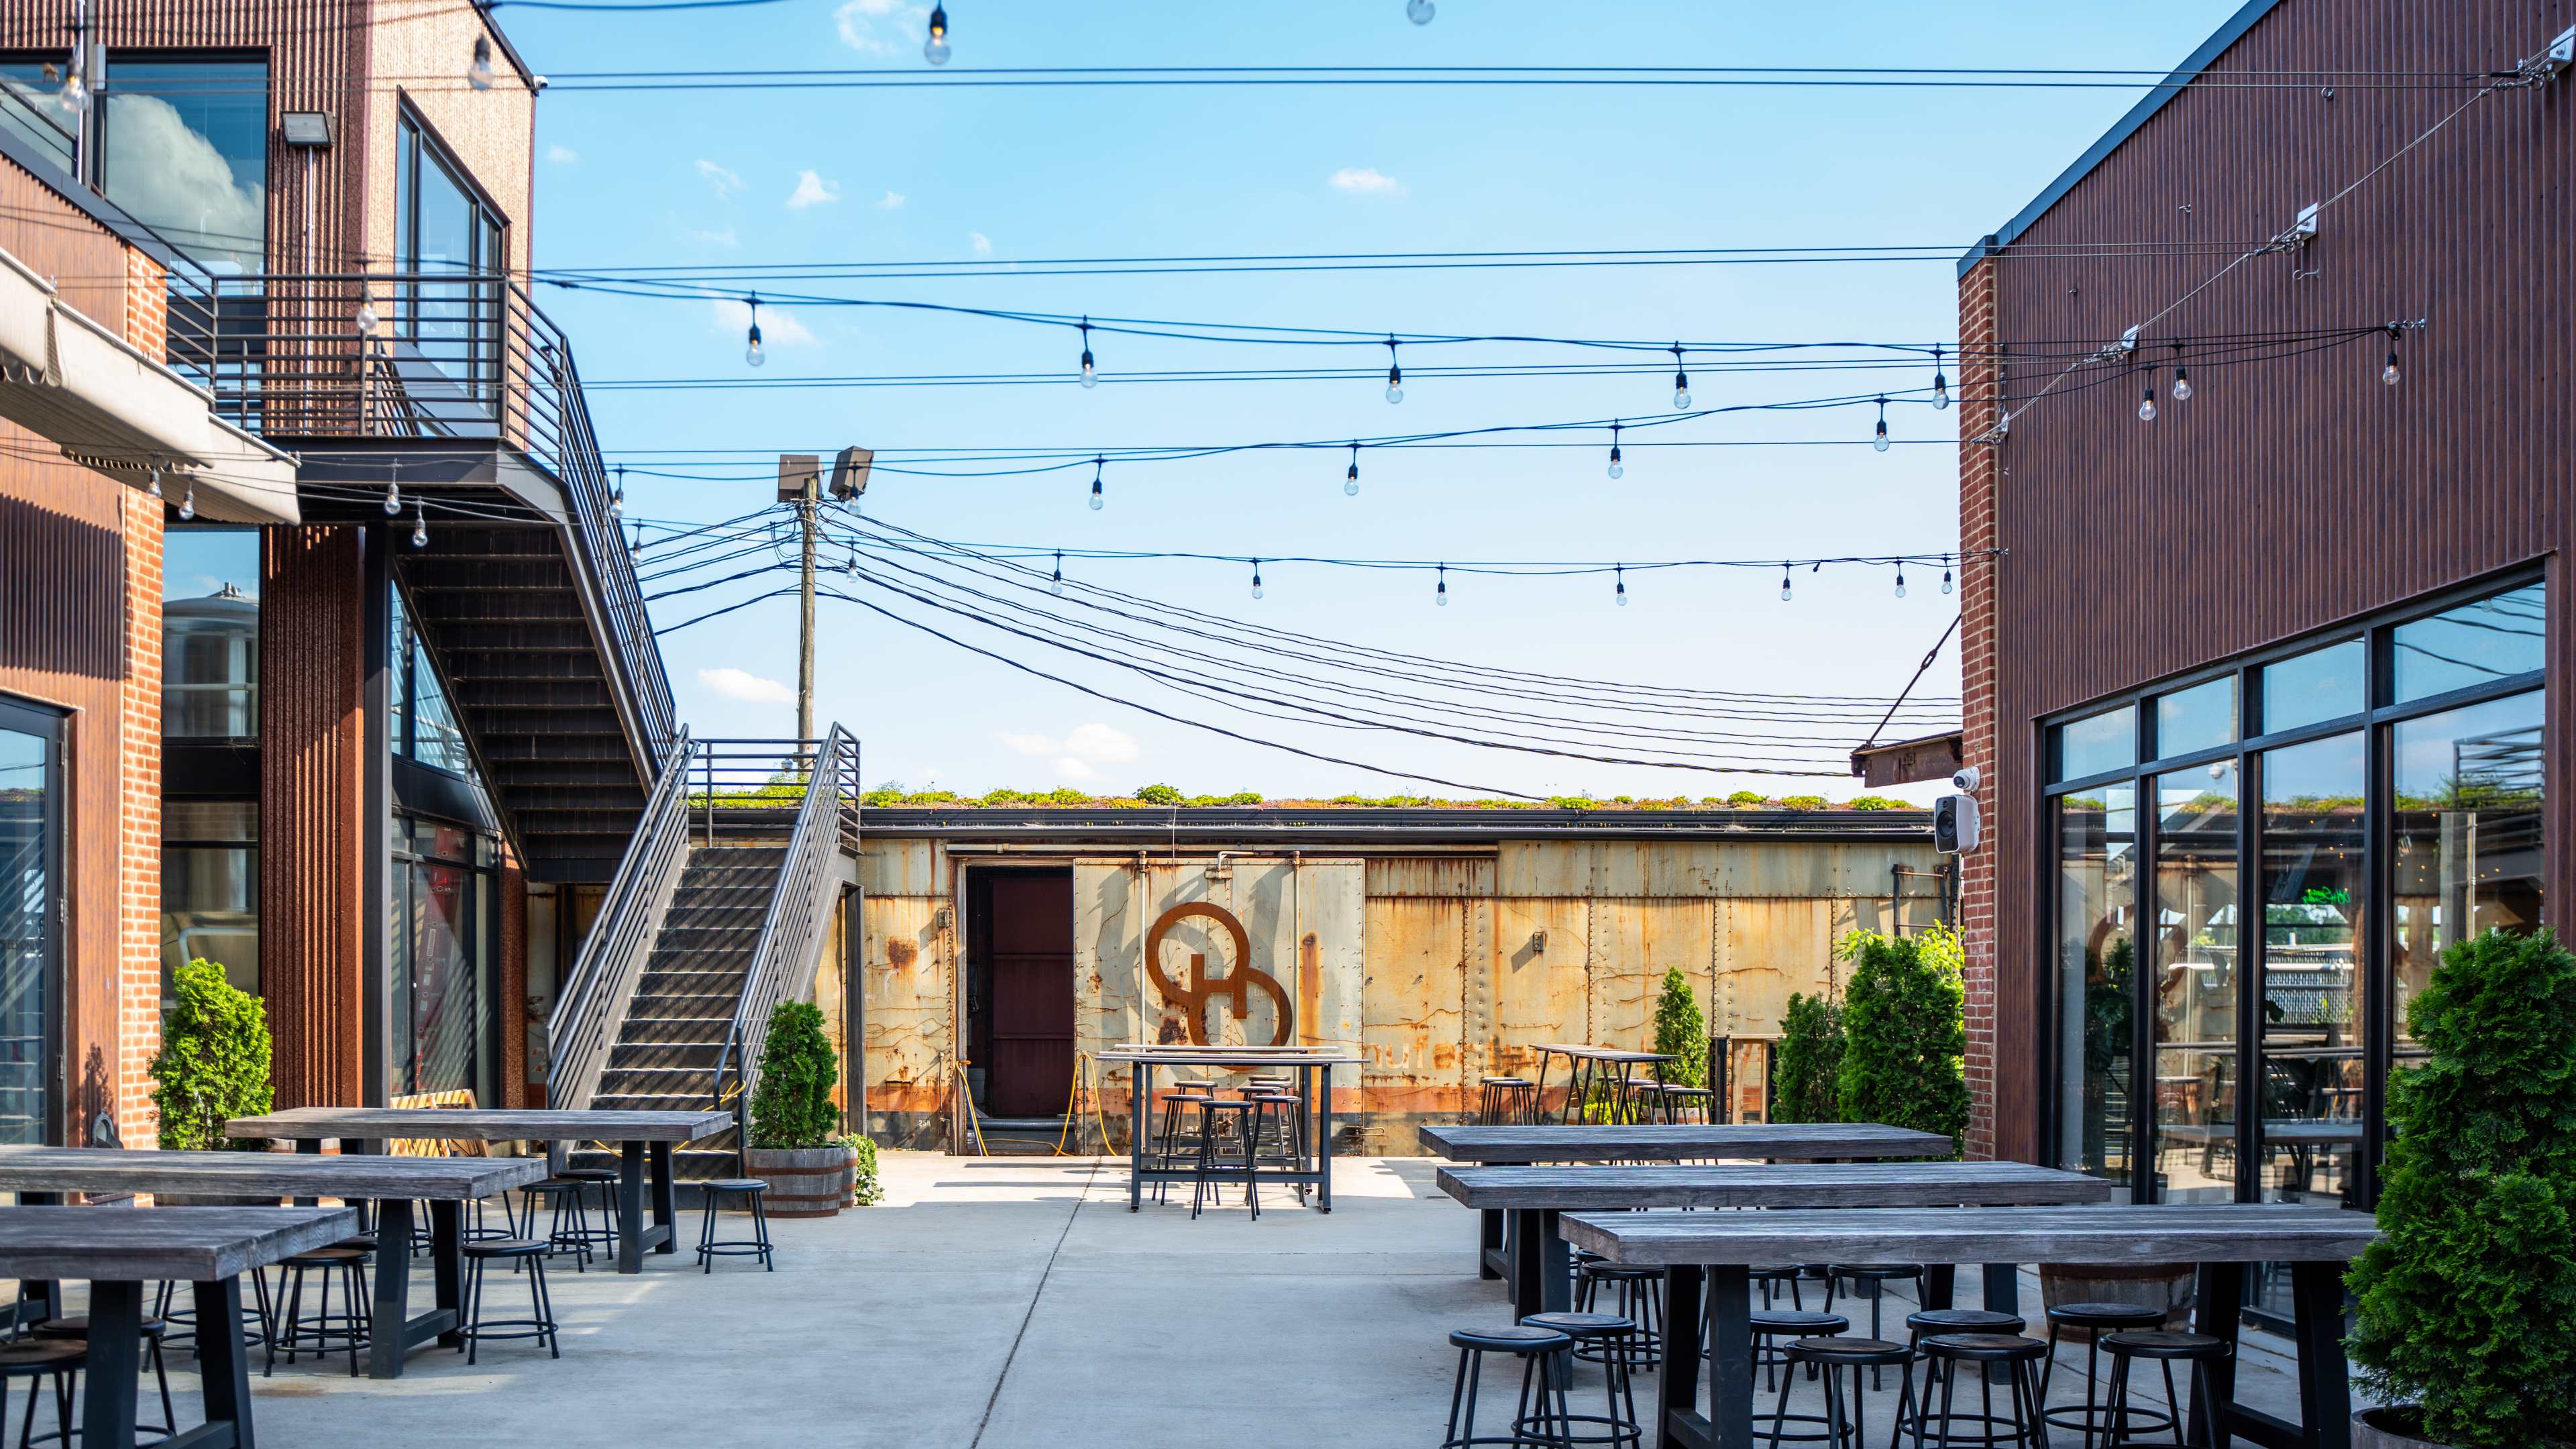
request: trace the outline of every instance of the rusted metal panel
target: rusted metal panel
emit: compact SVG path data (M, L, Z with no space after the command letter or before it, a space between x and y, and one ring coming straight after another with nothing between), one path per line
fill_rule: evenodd
M1832 990L1838 972L1833 954L1839 902L1828 900L1754 900L1715 901L1712 946L1715 985L1709 1015L1712 1034L1776 1032L1789 994Z
M942 849L937 841L923 838L866 838L858 865L862 887L869 896L943 896L947 890Z
M1592 889L1593 856L1591 842L1545 841L1507 841L1499 844L1494 892L1499 897L1581 897Z
M1462 855L1458 856L1372 857L1365 861L1365 892L1368 899L1484 897L1494 894L1496 863L1490 855Z
M1713 923L1711 902L1691 900L1644 899L1592 901L1588 995L1594 1040L1607 1044L1651 1047L1654 1005L1667 969L1680 969L1696 993L1705 993L1709 985Z
M1383 896L1366 902L1367 964L1362 1002L1363 1100L1373 1118L1371 1140L1401 1138L1386 1119L1419 1120L1472 1107L1474 1094L1463 1091L1466 981L1469 973L1467 917L1472 901ZM1393 1150L1410 1151L1394 1140Z
M871 896L864 906L863 1038L870 1128L901 1145L935 1146L945 1139L940 1125L954 1088L956 975L949 903L938 898Z
M1529 1047L1546 1042L1591 1039L1588 969L1588 903L1581 899L1505 899L1494 902L1494 931L1490 957L1491 993L1484 1020L1470 1020L1469 1030L1485 1042L1489 1069L1496 1074L1532 1075L1539 1065Z

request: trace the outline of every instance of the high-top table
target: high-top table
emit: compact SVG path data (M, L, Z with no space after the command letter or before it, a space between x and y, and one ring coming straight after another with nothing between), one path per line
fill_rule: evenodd
M1859 1208L1749 1212L1567 1214L1560 1228L1573 1243L1616 1263L1663 1268L1667 1279L1658 1443L1666 1449L1750 1449L1754 1442L1750 1267L1769 1263L1851 1261L2131 1264L2176 1261L2198 1263L2195 1329L2235 1344L2246 1263L2291 1263L2302 1422L2295 1424L2234 1402L2235 1359L2208 1364L2209 1403L2196 1393L2189 1415L2192 1443L2228 1443L2230 1433L2276 1449L2350 1449L2350 1406L2342 1339L2343 1267L2378 1235L2370 1215L2341 1209L2259 1204L1983 1208ZM1710 1295L1707 1337L1712 1404L1703 1413L1698 1396L1702 1283Z
M1568 1079L1567 1098L1559 1116L1560 1123L1576 1120L1592 1086L1600 1079L1604 1068L1617 1067L1618 1075L1612 1080L1623 1103L1629 1089L1636 1085L1629 1068L1642 1065L1649 1067L1656 1087L1661 1088L1663 1064L1676 1059L1668 1054L1587 1044L1549 1043L1531 1048L1538 1056L1540 1066L1533 1097L1542 1101L1552 1060L1560 1056L1566 1059Z
M1511 1241L1520 1245L1510 1278L1515 1318L1571 1307L1567 1249L1558 1226L1561 1212L1666 1208L1788 1208L2095 1204L2109 1201L2113 1184L2100 1178L2013 1162L1913 1162L1443 1168L1436 1174L1439 1187L1466 1207L1510 1213ZM1923 1307L1948 1308L1954 1295L1954 1262L1927 1263ZM2018 1289L2011 1272L1986 1276L1985 1307L2018 1313Z
M15 1189L22 1204L48 1200L65 1191L227 1195L274 1198L372 1200L377 1238L369 1345L370 1377L389 1379L401 1376L408 1348L433 1339L452 1345L461 1343L462 1204L524 1185L546 1176L546 1163L539 1158L337 1156L234 1151L168 1151L0 1145L0 1189ZM429 1202L435 1308L415 1318L407 1315L414 1201Z
M1321 1047L1206 1047L1132 1043L1102 1049L1095 1058L1101 1064L1125 1064L1131 1068L1131 1146L1130 1211L1140 1211L1144 1186L1149 1182L1187 1182L1195 1179L1195 1172L1148 1167L1148 1124L1154 1073L1159 1066L1199 1066L1231 1071L1296 1071L1302 1129L1310 1139L1311 1152L1301 1150L1298 1167L1257 1169L1251 1173L1253 1182L1316 1187L1319 1211L1331 1212L1332 1113L1330 1068L1361 1065L1361 1057ZM1324 1077L1319 1091L1316 1079L1319 1071Z
M1597 1124L1527 1126L1425 1125L1418 1129L1419 1141L1433 1154L1457 1162L1497 1165L1590 1162L1669 1162L1716 1159L1747 1159L1766 1162L1950 1157L1954 1147L1947 1136L1880 1124ZM1489 1208L1479 1211L1479 1278L1504 1279L1514 1272L1504 1210Z
M253 1444L247 1355L242 1342L240 1275L355 1235L359 1221L355 1209L202 1208L137 1211L105 1207L21 1206L0 1209L0 1275L28 1281L87 1280L90 1286L88 1344L80 1430L84 1446L130 1449L135 1446L143 1284L158 1281L192 1283L205 1423L157 1442L179 1449L226 1449Z
M618 1142L621 1150L617 1193L619 1229L617 1271L640 1273L645 1250L673 1254L676 1208L671 1166L672 1147L709 1138L736 1124L732 1113L717 1110L667 1111L420 1108L303 1107L229 1122L226 1131L235 1138L293 1140L299 1153L319 1153L326 1139L372 1154L387 1139L570 1142L597 1140ZM648 1151L652 1227L644 1222Z

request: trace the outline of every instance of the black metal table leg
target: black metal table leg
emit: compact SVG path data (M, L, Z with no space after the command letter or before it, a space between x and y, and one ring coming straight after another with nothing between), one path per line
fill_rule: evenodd
M375 1205L375 1230L377 1238L369 1336L369 1378L392 1379L401 1377L410 1340L408 1306L409 1269L411 1253L412 1205L409 1199L378 1199Z
M2302 1414L2308 1443L2316 1449L2349 1449L2351 1408L2343 1339L2344 1263L2303 1261L2292 1264L2293 1292Z
M208 1442L221 1442L220 1426L229 1425L234 1449L255 1449L249 1391L248 1360L241 1334L241 1289L239 1277L192 1284L195 1319L194 1342L198 1360L206 1425L196 1433L205 1434Z
M1332 1210L1332 1100L1333 1086L1329 1067L1319 1069L1309 1065L1304 1070L1311 1080L1320 1069L1321 1076L1320 1092L1311 1086L1307 1089L1315 1094L1317 1102L1316 1114L1317 1132L1315 1147L1318 1179L1318 1207L1321 1212L1328 1213Z
M676 1254L676 1201L672 1159L674 1144L668 1141L656 1141L649 1145L651 1207L654 1225L652 1248L658 1254Z
M618 1204L619 1226L617 1271L623 1274L640 1273L644 1248L644 1209L645 1145L638 1140L621 1143L620 1175L618 1182Z
M1494 1266L1494 1260L1502 1255L1505 1245L1505 1215L1501 1209L1479 1209L1478 1275L1480 1280L1492 1281L1502 1278L1503 1274Z
M1568 1247L1558 1232L1558 1211L1546 1209L1518 1208L1510 1210L1510 1291L1515 1319L1542 1312L1561 1312L1571 1308Z
M86 1449L132 1449L136 1442L136 1393L141 1354L141 1282L101 1280L91 1284L85 1394L83 1405L81 1440Z
M1146 1159L1146 1121L1151 1088L1152 1068L1149 1062L1138 1060L1129 1064L1131 1087L1131 1163L1130 1212L1139 1211Z
M1945 1310L1954 1306L1955 1294L1956 1265L1944 1263L1925 1264L1921 1306L1928 1310Z
M1987 1310L2018 1315L2020 1308L2018 1264L1984 1264L1984 1305Z
M447 1347L463 1346L461 1293L463 1279L462 1240L463 1202L440 1199L431 1203L431 1236L435 1306L441 1313L452 1315L453 1325L440 1333L437 1341Z

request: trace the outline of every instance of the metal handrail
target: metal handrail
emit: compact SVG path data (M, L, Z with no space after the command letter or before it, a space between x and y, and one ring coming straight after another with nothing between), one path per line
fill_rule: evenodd
M818 963L817 952L827 910L832 900L831 864L842 845L844 818L856 805L857 741L844 727L834 725L814 755L804 795L725 1044L711 1082L709 1099L719 1109L730 1104L741 1119L758 1087L763 1064L752 1044L752 1032L765 1030L770 1015L781 1001L809 993Z
M686 863L688 839L688 772L696 747L684 729L669 745L666 762L550 1016L548 1093L551 1106L577 1108L587 1106L624 1024L633 996Z

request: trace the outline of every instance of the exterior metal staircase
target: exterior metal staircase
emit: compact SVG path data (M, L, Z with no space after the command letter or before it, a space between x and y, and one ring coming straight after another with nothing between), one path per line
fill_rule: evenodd
M736 1174L742 1120L760 1079L760 1042L776 1004L810 993L839 889L839 864L856 842L857 746L849 733L836 726L825 739L807 742L697 742L682 736L662 774L552 1020L551 1105L646 1110L732 1109L737 1128L674 1153L675 1175L684 1181ZM573 1153L577 1165L614 1166L608 1153L591 1148Z

